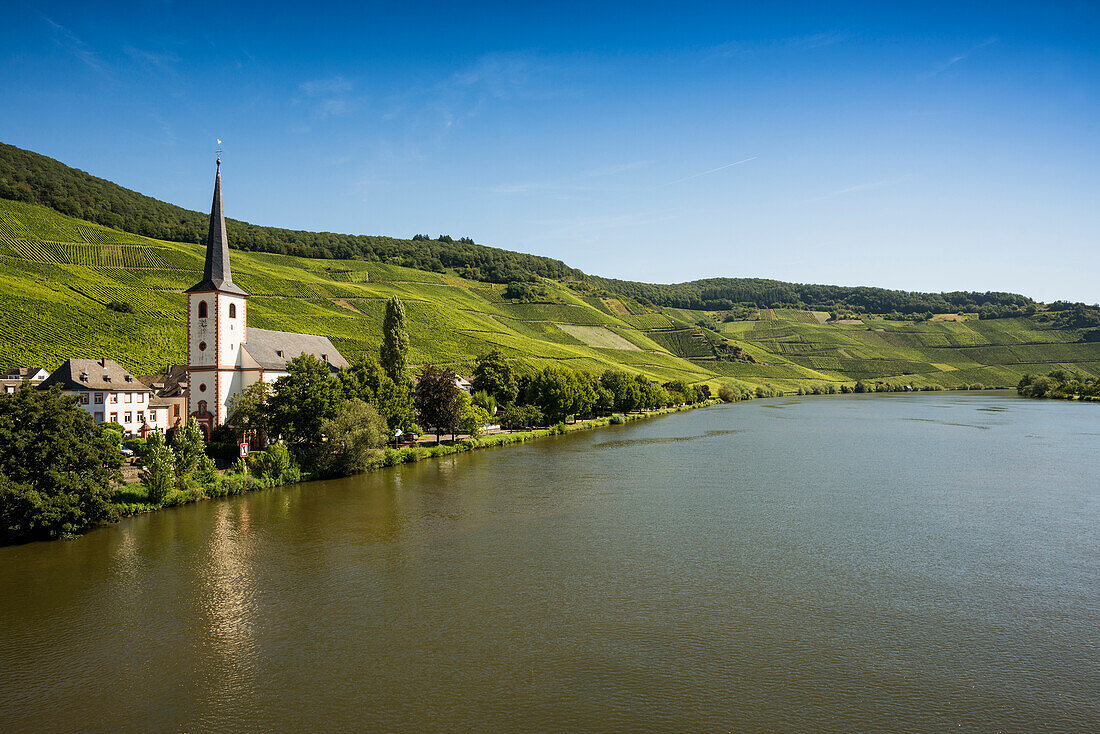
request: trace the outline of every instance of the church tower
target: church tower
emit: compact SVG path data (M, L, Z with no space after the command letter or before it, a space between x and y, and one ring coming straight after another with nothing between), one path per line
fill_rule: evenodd
M218 158L210 218L203 280L186 291L188 300L188 415L195 417L208 434L213 427L224 423L227 417L226 404L230 396L244 387L243 354L242 345L247 339L247 295L232 279L221 191L220 162Z

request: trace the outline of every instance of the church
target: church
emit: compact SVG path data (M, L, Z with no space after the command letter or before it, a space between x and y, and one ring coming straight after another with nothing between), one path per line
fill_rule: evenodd
M227 421L229 400L234 394L259 381L270 383L287 374L287 361L307 353L328 364L333 373L349 365L327 337L253 328L247 326L247 293L233 282L222 200L219 157L217 165L202 281L187 290L188 326L187 359L187 411L209 436L210 429Z

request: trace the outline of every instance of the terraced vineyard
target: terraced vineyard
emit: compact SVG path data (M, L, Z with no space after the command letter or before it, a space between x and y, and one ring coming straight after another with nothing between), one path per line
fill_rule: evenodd
M765 308L747 320L720 322L722 314L645 306L630 298L584 293L583 283L544 282L553 299L545 303L514 303L504 299L504 286L377 262L309 259L273 254L233 251L234 279L251 294L249 322L253 326L327 335L349 359L378 350L385 301L395 294L405 301L410 321L413 363L432 361L467 373L477 355L498 346L524 370L554 361L595 372L614 366L664 381L678 377L711 384L770 385L787 391L823 383L864 381L951 387L976 383L1011 387L1024 372L1047 372L1062 366L1100 377L1100 342L1082 342L1082 331L1056 328L1029 318L932 323L893 322L865 315L862 324L822 323L823 313ZM184 290L201 278L203 247L155 240L74 219L36 205L0 200L0 368L41 364L52 370L68 357L110 357L138 374L183 362L186 322ZM712 344L743 349L756 362L716 360ZM118 313L105 307L111 300L131 303L134 314Z

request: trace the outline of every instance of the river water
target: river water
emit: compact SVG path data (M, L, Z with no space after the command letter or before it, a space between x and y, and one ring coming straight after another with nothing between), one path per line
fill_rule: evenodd
M908 731L1096 731L1100 715L1100 406L1017 399L1000 392L772 399L712 408L495 450L184 507L124 521L73 541L0 548L0 731Z

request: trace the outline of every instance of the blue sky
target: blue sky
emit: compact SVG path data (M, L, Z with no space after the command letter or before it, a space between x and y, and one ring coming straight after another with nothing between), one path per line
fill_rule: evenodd
M36 151L149 195L198 210L208 209L216 140L222 138L226 214L258 224L365 234L470 236L480 243L556 257L590 273L655 282L734 276L926 290L1010 290L1044 300L1100 300L1100 3L799 3L353 4L59 3L15 3L0 8L0 140Z

